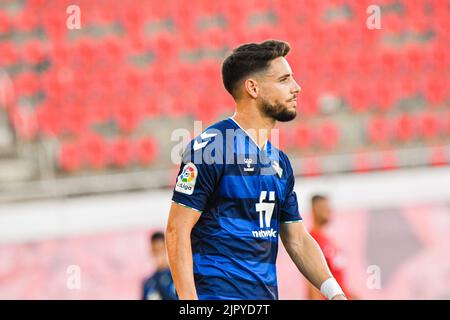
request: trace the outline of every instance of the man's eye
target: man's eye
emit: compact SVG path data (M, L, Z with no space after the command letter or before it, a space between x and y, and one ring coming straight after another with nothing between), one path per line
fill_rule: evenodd
M288 78L284 78L279 81L281 82L285 82L289 79Z

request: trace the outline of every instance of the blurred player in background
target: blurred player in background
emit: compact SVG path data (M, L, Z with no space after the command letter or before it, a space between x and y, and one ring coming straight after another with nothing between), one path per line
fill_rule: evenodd
M177 298L173 281L168 264L166 250L164 233L160 232L154 232L150 239L150 247L151 255L156 266L156 272L144 281L142 289L142 300L177 300Z
M341 285L344 292L349 299L358 299L355 295L351 293L345 285L346 284L345 280L344 259L337 246L335 246L333 242L327 235L325 229L329 222L331 217L331 208L327 196L315 194L311 199L311 205L313 221L313 226L310 232L311 236L315 239L321 248L331 272L339 284ZM313 286L309 283L308 288L308 295L310 300L317 300L324 299L324 296Z
M299 212L297 198L294 188L295 179L291 165L286 155L275 147L268 138L277 121L286 122L296 118L297 98L300 88L285 57L290 51L289 43L272 40L261 43L245 44L235 49L223 62L222 75L224 86L237 103L234 116L210 126L187 146L173 194L167 229L167 243L170 265L179 299L200 299L204 300L223 299L278 299L276 264L279 234L292 260L304 276L330 299L346 299L342 291L330 272L319 246L306 230Z

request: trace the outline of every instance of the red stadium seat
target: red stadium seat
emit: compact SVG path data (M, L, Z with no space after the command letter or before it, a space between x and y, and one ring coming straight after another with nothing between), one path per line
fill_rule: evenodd
M366 84L360 82L354 81L347 90L348 91L346 95L351 109L356 112L363 112L368 110L370 103L370 98L369 91Z
M134 97L139 96L144 89L144 76L141 70L137 69L133 69L129 68L131 69L124 70L123 79L120 79L124 82L121 86L125 92L126 92ZM111 81L113 81L112 78Z
M97 49L99 48L99 43L93 39L85 38L80 38L73 46L72 50L75 61L77 64L83 67L88 67L92 65L96 62Z
M209 50L219 50L229 45L229 39L227 38L226 29L219 28L215 27L217 28L209 28L199 34L200 42L202 46Z
M419 118L419 123L420 135L426 139L430 139L434 138L438 136L440 132L439 117L438 115L433 113L428 112L424 114L422 114Z
M62 28L61 26L65 26L66 22L66 15L55 9L49 7L43 12L47 14L42 16L42 20L41 22L46 34L55 45L60 45L65 42L65 35L69 30L65 27Z
M84 162L90 167L96 169L102 169L108 164L109 154L108 146L102 136L97 135L88 133L81 138L82 148L82 153Z
M27 0L25 4L26 8L30 9L37 10L41 9L46 6L47 2L46 0Z
M338 51L335 52L327 56L329 70L333 76L337 77L341 77L341 76L346 74L347 73L348 65L348 57L338 50Z
M355 50L350 53L351 59L353 63L350 64L350 70L357 76L365 77L373 72L376 68L375 62L376 60L368 51L364 49L362 50Z
M450 82L445 78L438 75L434 75L429 77L425 81L425 94L427 101L434 105L438 105L444 102L449 95L450 90L447 86Z
M299 95L300 99L299 109L302 115L307 117L309 116L313 116L318 114L318 104L317 102L318 98L315 92L310 92L312 91L307 89L309 88L302 87L302 91Z
M416 134L417 130L416 122L414 117L407 113L403 113L405 114L402 114L394 120L396 138L402 142L406 142L414 138Z
M99 51L97 55L100 61L105 59L104 63L109 64L118 65L122 64L125 56L124 47L124 43L126 43L123 38L118 37L114 36L105 36L102 40L98 47L94 47L94 51Z
M375 82L372 87L371 99L377 108L383 111L387 111L395 107L396 99L396 95L399 92L396 92L396 88L391 85L387 83L387 79L380 79L378 80L374 80Z
M350 45L352 41L354 41L355 36L353 31L354 25L348 20L338 20L333 23L329 28L332 39L336 45Z
M220 14L221 8L221 2L219 1L191 1L191 3L195 5L190 9L192 10L198 10L198 15L201 16L208 16L206 17L214 16Z
M182 96L176 96L172 98L172 99L170 107L170 114L174 117L179 117L188 114L190 107L188 103L190 103Z
M395 13L391 12L392 13L385 14L383 15L382 20L382 30L386 30L388 33L399 34L405 30L405 24L401 16Z
M173 13L171 17L175 25L177 32L182 34L183 36L187 34L193 34L196 30L198 15L195 10L191 9L191 1L180 1L175 7Z
M131 132L136 129L140 122L140 116L139 112L140 110L127 101L123 100L118 102L114 108L114 116L119 128L125 132Z
M111 144L111 149L112 163L119 167L123 167L129 165L133 159L134 152L132 143L125 138L118 138L113 140Z
M143 98L139 103L142 115L149 118L154 118L158 116L162 113L161 106L157 103L159 102L155 101L153 97L146 97L148 98Z
M207 99L199 99L197 104L193 108L193 113L196 119L200 120L207 124L212 124L213 121L215 121L220 113L220 109L217 108L214 103ZM203 94L204 97L207 94ZM202 96L202 94L199 95Z
M14 80L15 87L19 95L23 95L30 96L35 95L40 89L40 87L39 76L33 72L28 71L18 74L17 76Z
M405 7L405 20L408 26L412 26L414 32L419 33L424 33L429 31L431 23L431 18L429 14L425 11L427 3L423 1L419 1L405 1L401 4Z
M15 22L15 28L20 31L23 32L32 32L38 28L41 22L41 16L40 12L35 9L31 8L25 8L25 9L19 12L17 18Z
M66 132L74 134L76 136L78 136L85 132L88 128L88 120L87 115L85 111L85 106L75 105L63 105L62 116L61 114L60 120L63 124L63 128Z
M435 72L442 72L442 70L449 70L450 62L450 58L448 54L448 45L443 43L439 41L437 41L432 45L427 54L431 59L430 63L432 66Z
M91 21L87 20L86 13L83 17L84 23L88 24L89 22L93 23L98 26L107 26L114 23L118 20L119 13L120 11L119 2L115 1L102 1L96 0L93 7L87 10L90 15Z
M402 75L397 78L398 82L396 84L396 90L398 90L400 96L403 97L412 97L419 93L419 89L420 83L417 81L411 81L411 79L415 77L414 76L410 74L406 74Z
M159 63L162 63L172 61L178 57L178 44L177 35L174 33L162 32L157 34L151 42L151 47Z
M320 126L318 134L319 143L321 148L327 150L331 150L336 148L339 142L340 138L340 134L338 126L333 122L329 120L328 120L324 122L320 125Z
M42 86L43 90L46 92L47 98L52 100L61 101L63 97L65 86L65 81L69 81L71 77L71 73L53 69L41 74Z
M62 123L60 113L58 109L50 104L43 104L35 110L39 131L43 134L49 136L54 136L59 135L62 130Z
M445 43L446 39L448 39L449 35L450 35L450 31L448 27L448 22L450 18L450 10L446 9L447 10L443 10L439 11L436 15L433 15L433 19L431 21L431 27L432 27L435 34L435 38L434 36L435 41L442 41L442 43Z
M84 106L87 110L87 116L89 123L93 124L96 123L103 123L108 121L112 116L112 112L110 104L106 101L96 98L97 99L92 99Z
M425 67L426 60L424 48L414 45L412 45L404 49L404 59L406 63L406 70L414 74L420 73Z
M119 13L120 22L123 27L127 32L129 34L137 34L143 32L143 27L145 23L146 15L146 11L140 6L126 6L120 9Z
M368 139L371 143L380 144L388 142L390 139L390 128L388 120L386 118L379 116L381 117L374 117L369 119L367 126L367 131Z
M34 40L26 42L23 46L23 59L26 63L34 65L34 64L38 64L46 60L48 57L47 49L45 44L41 41L35 40Z
M379 67L382 72L386 74L397 74L400 69L400 65L401 59L399 53L393 50L385 50L381 52L379 59Z
M0 35L5 34L11 31L13 23L12 24L11 17L6 12L0 11Z
M5 66L11 66L19 62L19 55L15 43L7 42L3 41L1 42L0 43L0 65Z
M77 143L71 142L73 143L65 143L61 145L59 152L59 164L62 169L69 172L77 170L81 168L82 162L81 152L80 145Z
M140 164L143 165L148 165L150 164L156 159L158 152L156 141L151 138L144 138L136 142L136 148L137 158Z
M305 124L300 124L295 128L292 137L293 135L294 142L293 140L293 145L298 148L305 149L311 147L314 141L314 136L313 132L310 127Z

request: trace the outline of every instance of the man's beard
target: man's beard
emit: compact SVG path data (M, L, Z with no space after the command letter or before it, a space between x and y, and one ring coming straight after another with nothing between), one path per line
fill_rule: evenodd
M294 119L295 118L297 113L295 109L291 110L286 107L286 106L282 104L277 102L278 103L271 104L266 101L263 101L262 104L261 109L263 113L267 116L272 118L277 121L284 122L290 121Z

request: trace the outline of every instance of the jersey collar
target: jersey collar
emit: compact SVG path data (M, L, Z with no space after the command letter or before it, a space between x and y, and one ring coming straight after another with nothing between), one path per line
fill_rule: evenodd
M268 140L267 138L262 148L260 148L257 142L253 139L251 135L249 135L247 131L234 119L234 115L231 117L229 117L229 120L233 121L249 138L256 146L260 152L266 149L268 144Z

